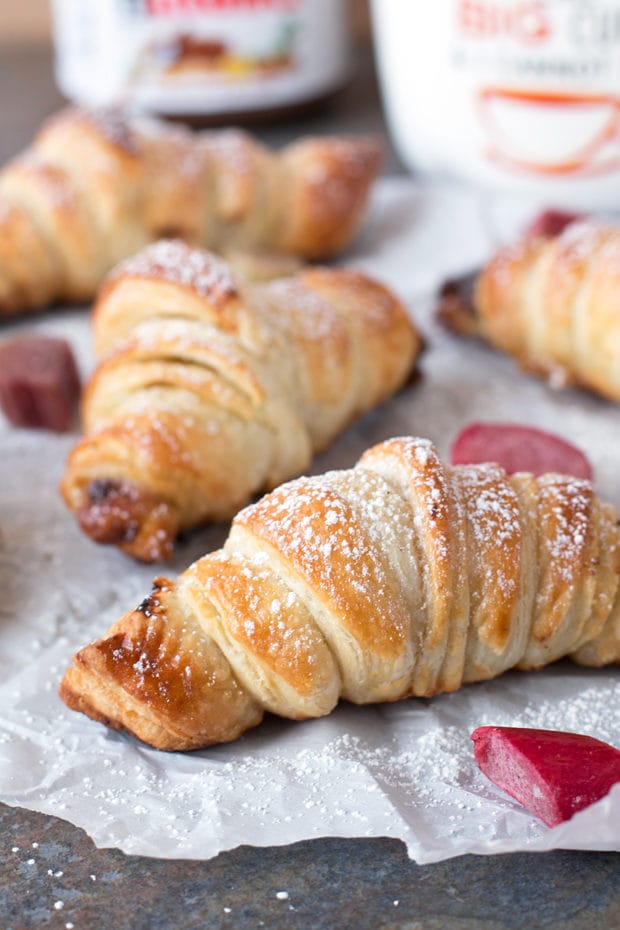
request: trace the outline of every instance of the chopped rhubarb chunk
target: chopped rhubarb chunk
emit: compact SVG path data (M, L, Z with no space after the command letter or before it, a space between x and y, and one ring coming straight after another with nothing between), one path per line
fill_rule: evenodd
M589 480L593 478L593 469L587 458L579 449L557 435L528 426L513 424L474 422L463 429L456 437L451 448L450 457L452 464L476 464L491 462L501 465L509 475L523 470L538 475L554 472Z
M542 211L532 219L525 230L525 235L529 237L542 237L553 238L560 235L568 226L578 221L584 220L587 214L579 212L563 211L552 209L548 209Z
M76 404L80 393L80 382L74 358L70 347L65 340L46 336L27 336L0 343L0 405L9 421L18 426L47 429L57 431L66 431L70 429Z
M482 772L495 784L551 827L571 818L577 812L605 796L616 782L620 782L620 751L607 743L588 736L565 732L496 726L483 726L471 733L476 761Z

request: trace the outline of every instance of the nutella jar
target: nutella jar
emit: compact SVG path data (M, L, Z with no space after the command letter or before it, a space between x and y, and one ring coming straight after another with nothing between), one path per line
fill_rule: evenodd
M410 168L423 174L451 176L497 188L518 190L551 203L577 208L620 208L620 0L438 0L430 5L407 0L374 0L373 13L377 50L387 115L399 152Z
M345 0L52 0L57 82L64 95L85 106L123 104L138 110L168 116L181 116L195 120L264 114L314 102L336 91L346 80L349 61L349 33Z

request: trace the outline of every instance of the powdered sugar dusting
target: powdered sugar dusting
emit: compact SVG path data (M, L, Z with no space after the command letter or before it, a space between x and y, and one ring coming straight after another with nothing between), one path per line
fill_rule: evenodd
M310 186L317 189L317 201L314 209L324 209L327 215L338 216L348 219L344 214L355 208L360 182L372 178L380 160L380 147L377 141L369 138L334 138L325 140L326 149L324 158L318 157L309 163L305 179Z
M541 250L546 246L542 243L533 244L531 239L526 238L509 243L499 250L493 257L488 267L491 275L497 282L498 288L508 288L514 276L514 267L523 262L535 246Z
M215 566L215 571L200 572L200 562L196 567L200 585L218 600L223 597L226 614L226 642L219 642L224 653L229 653L228 645L231 639L239 642L250 665L259 666L257 678L264 682L263 669L269 668L268 710L286 713L294 705L301 716L313 711L305 702L319 696L315 713L322 713L327 709L320 701L320 693L325 689L334 673L323 639L311 616L304 608L293 591L288 591L259 552L252 558L236 557L226 550L204 559L208 567ZM330 688L333 697L326 704L332 707L338 699L337 684L334 680ZM218 571L218 564L234 566L232 571ZM281 690L282 681L286 687Z
M165 122L151 117L142 116L132 121L138 146L148 168L153 163L160 168L171 168L175 179L182 178L189 183L207 182L205 174L206 165L204 151L198 141L198 136L186 127ZM200 197L202 192L201 188L195 188L195 197ZM152 193L156 199L159 192L155 189Z
M593 218L584 219L568 224L559 236L544 240L536 239L526 236L503 247L494 257L492 261L493 274L501 286L509 287L514 273L513 268L525 260L535 250L541 252L552 249L561 261L565 263L565 269L568 274L572 267L589 259L597 245L604 236L606 227L599 221Z
M284 485L257 504L239 514L235 521L249 526L252 532L272 545L301 572L308 584L336 613L341 623L363 642L370 635L377 651L404 640L408 625L403 614L403 607L395 597L380 558L380 551L371 542L363 526L354 519L350 504L332 488L330 473L324 476L311 479L300 479L292 485Z
M77 119L83 119L91 123L108 142L131 154L135 154L137 150L135 135L130 121L125 111L117 107L99 107L86 110L74 110Z
M558 276L568 277L580 274L581 267L595 261L600 261L599 249L610 236L611 228L593 217L584 219L568 225L558 237L552 240L549 247L553 250L553 260L556 265ZM574 278L576 285L578 278Z
M559 476L550 476L539 480L543 510L538 512L545 517L545 530L543 530L543 543L552 558L553 570L569 584L575 584L575 570L589 541L592 531L590 526L593 498L592 485L587 481Z
M488 463L476 466L460 466L453 471L459 476L465 490L466 510L468 517L468 533L473 545L474 569L484 581L485 587L481 590L478 584L471 585L470 593L475 602L486 594L486 585L489 590L498 589L506 599L513 599L518 591L520 579L520 550L522 530L517 497L507 480L503 469ZM494 553L500 553L500 558L493 558Z
M44 158L39 156L35 150L28 150L15 162L15 166L18 171L24 170L36 177L36 182L44 188L46 198L51 207L55 210L78 209L77 194L77 189L69 173L59 166L51 164ZM10 175L9 176L9 184L6 194L8 200L11 196Z
M557 239L557 243L562 252L572 255L575 260L582 260L589 258L595 249L598 242L610 228L597 219L588 217L568 224Z
M112 273L110 280L125 276L158 278L192 289L202 297L219 302L237 296L237 290L226 263L211 253L190 247L180 240L160 240L146 248L133 257L119 264Z
M268 282L259 290L277 306L287 307L288 325L298 337L308 342L322 343L326 340L343 339L346 331L341 319L324 297L310 287L305 287L298 278L285 278ZM326 362L329 363L329 352L324 352Z
M217 131L204 131L200 137L200 143L207 151L211 152L226 166L226 170L242 176L251 171L253 163L252 153L255 143L247 134L239 130L229 129Z

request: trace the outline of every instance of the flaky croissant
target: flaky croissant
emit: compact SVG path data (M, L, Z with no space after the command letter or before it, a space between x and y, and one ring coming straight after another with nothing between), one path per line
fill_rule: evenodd
M482 337L515 357L525 369L546 376L554 386L580 385L620 402L620 228L589 220L569 224L559 236L526 236L517 243L500 249L477 277L471 298L463 298L454 285L446 285L439 315L453 329Z
M237 515L224 548L199 559L175 581L159 578L143 604L120 619L103 638L78 652L60 687L67 705L115 728L124 728L158 749L191 749L231 740L260 721L265 710L294 720L328 714L340 698L361 704L453 691L464 683L489 679L510 668L536 669L565 656L592 666L620 662L620 532L613 507L598 500L589 482L557 474L508 476L498 465L448 467L427 439L398 438L379 444L365 453L354 468L287 483Z
M393 393L406 380L420 347L420 340L402 305L386 288L359 273L342 269L310 269L290 278L249 285L235 282L221 259L177 241L162 241L120 265L108 280L95 307L93 327L97 352L106 355L86 387L82 407L86 436L71 453L60 490L86 533L99 542L116 544L132 556L148 561L169 557L176 533L204 522L231 517L255 493L304 471L313 453L325 447L349 422Z
M47 122L28 150L0 171L0 317L61 300L76 301L91 299L104 275L117 263L160 237L178 237L221 253L231 250L283 252L314 259L332 255L346 245L359 225L370 187L379 167L380 149L373 139L313 138L298 141L275 155L244 133L232 131L194 133L151 120L128 119L119 111L91 111L69 108Z

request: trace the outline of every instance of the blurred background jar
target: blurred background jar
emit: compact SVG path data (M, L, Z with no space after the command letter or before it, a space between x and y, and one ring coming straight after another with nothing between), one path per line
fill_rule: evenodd
M90 106L125 103L140 111L204 122L280 115L327 99L347 81L350 61L350 31L346 0L52 0L57 82L63 93L75 102Z
M373 27L386 114L399 153L409 168L423 175L453 177L497 188L523 191L555 204L583 208L620 208L620 3L615 0L436 0L432 4L406 0L372 0Z

